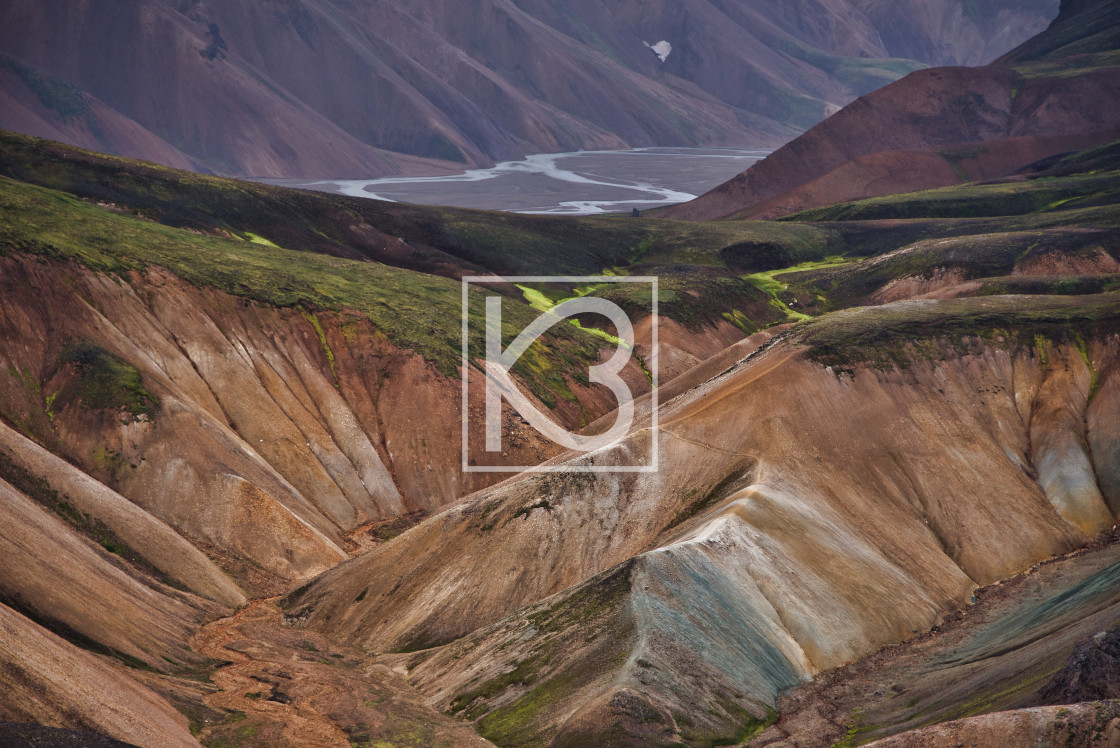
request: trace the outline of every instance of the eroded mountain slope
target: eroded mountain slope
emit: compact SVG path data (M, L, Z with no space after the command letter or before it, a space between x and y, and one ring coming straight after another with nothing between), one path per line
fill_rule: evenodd
M411 530L394 542L336 568L288 597L290 613L313 628L377 652L420 649L459 640L408 659L414 679L441 707L466 712L500 744L543 744L556 737L651 729L663 740L736 735L763 720L778 690L887 644L914 636L969 599L973 589L1083 544L1113 523L1116 496L1100 492L1120 468L1116 460L1116 298L1108 295L1064 300L1002 297L958 302L910 302L835 314L792 339L773 343L724 374L664 404L657 433L664 470L654 476L532 476L502 485ZM931 337L910 365L890 372L859 364L869 344L858 331L875 331L884 347ZM640 426L622 446L589 459L606 465L655 436ZM606 598L595 605L570 602L582 595ZM514 613L576 583L576 588ZM812 359L831 355L832 370Z
M75 729L110 735L134 745L198 746L188 729L187 720L164 699L93 655L79 650L31 622L4 605L0 605L0 660L3 670L0 680L5 688L5 698L0 700L0 718L5 722L41 724L64 724ZM6 732L4 737L19 737L17 733Z
M5 350L4 413L11 423L39 439L96 478L213 552L250 565L231 569L245 584L304 577L324 570L346 557L347 536L361 525L419 509L432 511L471 489L460 483L459 434L423 421L457 412L460 384L386 342L366 320L247 306L232 296L197 290L165 273L151 272L123 284L77 266L10 258L3 261L3 338L18 344ZM159 408L137 415L94 400L99 377L112 375L114 364L135 376ZM548 454L543 442L528 437L523 444L524 459L534 461Z

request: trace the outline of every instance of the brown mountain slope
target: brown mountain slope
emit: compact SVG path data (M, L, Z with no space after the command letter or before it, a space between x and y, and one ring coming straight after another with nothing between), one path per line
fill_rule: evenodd
M0 422L0 448L9 470L34 476L50 476L50 490L61 493L75 512L88 518L91 523L99 524L133 551L155 570L173 583L187 588L197 594L230 607L237 607L246 601L244 593L226 577L212 561L167 525L69 463L52 454L6 425Z
M193 628L223 609L168 589L152 588L115 564L112 554L80 537L67 524L5 481L0 483L4 522L0 533L3 579L0 589L4 602L36 621L70 635L82 643L93 642L130 663L163 670L168 662L196 664L201 660L184 646Z
M0 126L116 152L181 163L182 154L198 167L221 173L260 176L372 176L429 167L375 149L481 166L534 152L653 145L777 145L855 97L926 63L984 61L1040 30L1057 9L1054 0L1023 3L908 0L901 16L846 0L791 3L668 2L628 3L487 0L476 4L288 0L273 4L156 0L133 4L4 1L1 5L0 48L14 60L3 90L21 106L1 109ZM649 48L662 40L673 46L663 61ZM133 137L126 145L120 138L131 126Z
M818 206L862 198L1000 177L1041 159L1106 143L1120 136L1120 72L1115 55L1120 13L1111 2L1067 4L1048 30L1016 52L986 68L937 68L918 72L862 98L728 182L693 201L666 209L661 216L699 220L728 217L771 218Z
M418 510L433 511L471 489L459 472L459 432L435 427L449 413L458 413L459 381L442 376L419 359L387 343L368 322L351 316L311 315L245 305L233 296L198 291L165 273L133 278L127 291L105 276L74 266L45 266L19 259L0 259L4 303L0 318L0 338L20 345L4 352L6 373L0 386L3 415L102 482L212 551L250 565L234 567L240 582L256 589L270 579L293 580L323 571L346 557L349 534L364 524ZM134 366L145 388L159 403L159 413L137 417L96 410L81 395L82 372L65 363L74 340ZM542 440L529 438L522 450L536 462ZM42 393L57 395L47 410Z
M483 734L504 745L534 745L633 728L623 714L668 740L736 734L767 714L778 690L890 643L912 637L967 600L972 590L1080 545L1114 523L1118 496L1100 492L1119 468L1112 447L1117 441L1115 296L1057 301L1031 297L900 304L840 313L760 352L663 406L657 434L639 424L617 455L657 438L664 470L652 477L529 476L483 492L473 500L427 521L386 546L334 569L288 597L290 614L315 629L376 652L408 651L457 642L402 661L434 703L476 720ZM813 361L811 353L858 329L893 330L903 339L926 338L931 321L965 336L978 334L992 343L965 343L965 356L935 337L911 365L892 372L850 362L853 374L839 374ZM1085 323L1086 359L1069 343L1030 342L1064 328L1070 313ZM1012 310L1032 308L1025 331Z
M78 649L0 604L0 683L4 688L5 698L0 699L0 721L55 725L110 735L131 745L150 746L198 746L188 729L187 720L163 698L93 655ZM4 731L4 738L18 738L19 732Z
M1112 516L1119 483L1115 318L1116 149L1103 149L1052 165L1065 176L923 194L923 211L967 219L699 224L621 219L554 219L411 207L293 191L174 171L7 134L1 137L0 296L0 464L7 489L5 601L73 642L160 670L133 669L133 677L164 695L212 742L320 731L341 742L399 741L433 727L452 744L467 726L425 715L433 707L464 718L504 746L562 736L579 746L612 731L705 745L759 728L780 689L931 625L966 602L973 587L1087 542ZM932 291L1020 295L921 301L829 314L747 358L773 331L739 342L663 388L661 443L665 471L645 476L537 476L493 484L464 480L459 463L459 273L530 267L660 274L668 356L684 362L799 308L818 311ZM573 329L555 329L520 378L566 426L577 427L614 407L579 377L602 343ZM284 624L272 602L259 600L231 617L209 621L242 599L234 584L255 598L307 585L289 609L328 635ZM557 453L522 426L511 432L515 456L539 461ZM393 654L366 664L356 647L410 649L446 642L437 652ZM531 313L521 293L510 292L503 305L517 325ZM409 530L410 524L479 488L471 502ZM597 461L643 447L652 436L642 423L629 442ZM351 567L310 575L372 546L378 547ZM912 195L897 198L888 215L908 215ZM193 659L199 654L234 662L205 679L215 663ZM52 681L31 662L25 682ZM628 309L639 299L612 291Z

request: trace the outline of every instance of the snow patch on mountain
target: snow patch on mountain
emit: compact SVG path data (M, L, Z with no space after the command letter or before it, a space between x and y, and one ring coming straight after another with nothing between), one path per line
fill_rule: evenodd
M652 51L659 59L663 63L672 51L672 47L671 43L665 40L663 40L651 45L643 40L643 44Z

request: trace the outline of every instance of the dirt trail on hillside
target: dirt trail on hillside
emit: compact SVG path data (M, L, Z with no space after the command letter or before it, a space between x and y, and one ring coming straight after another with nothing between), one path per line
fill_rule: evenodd
M320 684L310 696L285 704L287 695L262 679L267 670L266 663L253 658L244 651L258 645L246 636L244 629L279 624L278 612L271 599L254 601L233 616L216 621L206 626L195 636L192 645L197 651L215 659L232 660L231 664L216 670L211 680L223 690L206 697L205 701L209 707L247 714L246 726L255 726L259 721L279 726L279 737L291 744L322 746L348 746L349 742L345 733L313 705L316 696L325 695L328 689ZM224 729L220 727L206 731L210 733Z
M205 742L236 741L240 744L270 746L348 747L355 743L384 741L403 746L489 746L469 728L427 707L420 696L410 688L402 677L385 668L370 666L359 651L336 646L315 633L294 630L285 624L275 598L255 600L232 616L212 622L200 630L191 642L192 648L206 656L231 663L215 670L210 680L222 690L203 696L206 706L230 715L223 722L206 726L199 737Z

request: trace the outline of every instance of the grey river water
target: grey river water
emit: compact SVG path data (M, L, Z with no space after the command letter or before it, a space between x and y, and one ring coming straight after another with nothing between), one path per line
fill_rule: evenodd
M397 177L363 180L261 180L273 184L409 203L503 210L524 213L585 215L609 212L629 212L634 208L643 209L690 200L731 178L768 154L769 150L738 148L680 148L658 147L619 151L592 151L532 155L521 161L504 162L487 169L474 169L455 175L428 177Z

